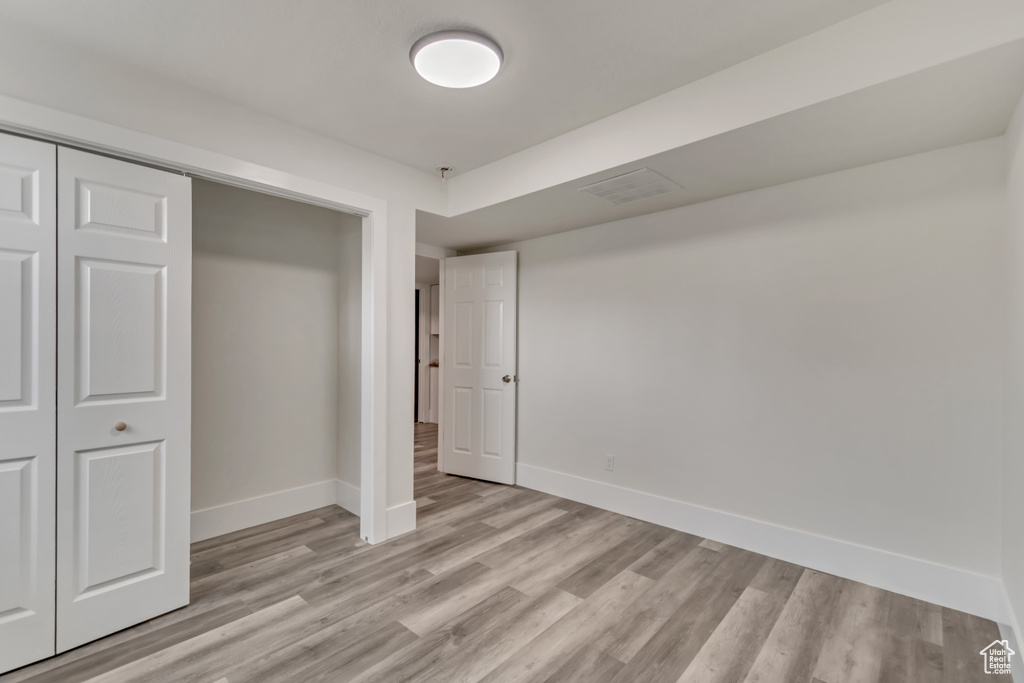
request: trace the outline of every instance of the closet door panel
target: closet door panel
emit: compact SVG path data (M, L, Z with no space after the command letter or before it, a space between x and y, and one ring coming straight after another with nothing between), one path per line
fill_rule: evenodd
M77 377L79 402L121 401L162 397L166 367L162 344L164 340L165 309L164 282L167 270L163 267L105 260L79 259L76 265L79 290L79 372Z
M59 152L59 320L62 330L74 330L58 340L59 373L58 510L57 652L69 649L189 603L191 268L191 187L186 177L63 148Z
M161 532L164 526L162 497L166 487L163 481L163 442L91 450L76 453L79 495L75 497L77 507L74 512L79 528L75 562L79 569L76 590L79 596L85 596L125 582L156 575L165 569Z
M35 321L39 312L34 304L38 277L38 252L0 248L0 315L3 323L0 332L0 405L9 409L33 406L33 396L38 391L37 378L33 368L38 341L35 337Z
M0 673L54 654L55 491L56 485L55 358L56 330L56 146L0 133Z

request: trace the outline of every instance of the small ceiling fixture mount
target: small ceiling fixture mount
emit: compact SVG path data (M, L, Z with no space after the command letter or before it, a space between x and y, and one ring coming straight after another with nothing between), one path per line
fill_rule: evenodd
M430 34L417 40L410 52L410 59L415 69L425 80L440 86L450 88L468 88L478 86L491 80L498 72L503 62L503 54L500 47L493 40L472 32L451 30Z

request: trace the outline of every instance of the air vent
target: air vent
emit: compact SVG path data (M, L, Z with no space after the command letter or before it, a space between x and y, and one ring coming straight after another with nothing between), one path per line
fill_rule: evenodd
M623 204L643 199L651 198L681 189L681 186L648 168L644 168L579 188L579 191L588 193L616 204Z

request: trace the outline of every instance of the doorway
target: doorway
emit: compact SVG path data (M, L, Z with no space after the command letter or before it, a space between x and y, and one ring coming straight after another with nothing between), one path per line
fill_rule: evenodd
M414 420L416 424L414 449L415 467L422 467L421 454L433 454L433 463L436 468L437 438L437 428L439 417L441 348L440 307L441 269L443 260L432 256L417 254L415 263L416 315ZM433 447L424 451L421 442L425 439L434 441Z
M421 472L428 456L422 445L429 439L436 444L435 466L439 472L506 484L515 484L515 449L517 377L517 252L507 251L461 256L448 255L439 260L421 252L418 244L416 283L418 305L416 369L419 393L415 431L414 469ZM437 425L437 436L423 429L424 425ZM436 278L438 286L426 284Z

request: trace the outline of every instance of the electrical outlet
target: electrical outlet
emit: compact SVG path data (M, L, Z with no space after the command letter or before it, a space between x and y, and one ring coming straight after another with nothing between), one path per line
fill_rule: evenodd
M608 471L614 471L615 459L615 455L606 455L606 462L605 469Z

